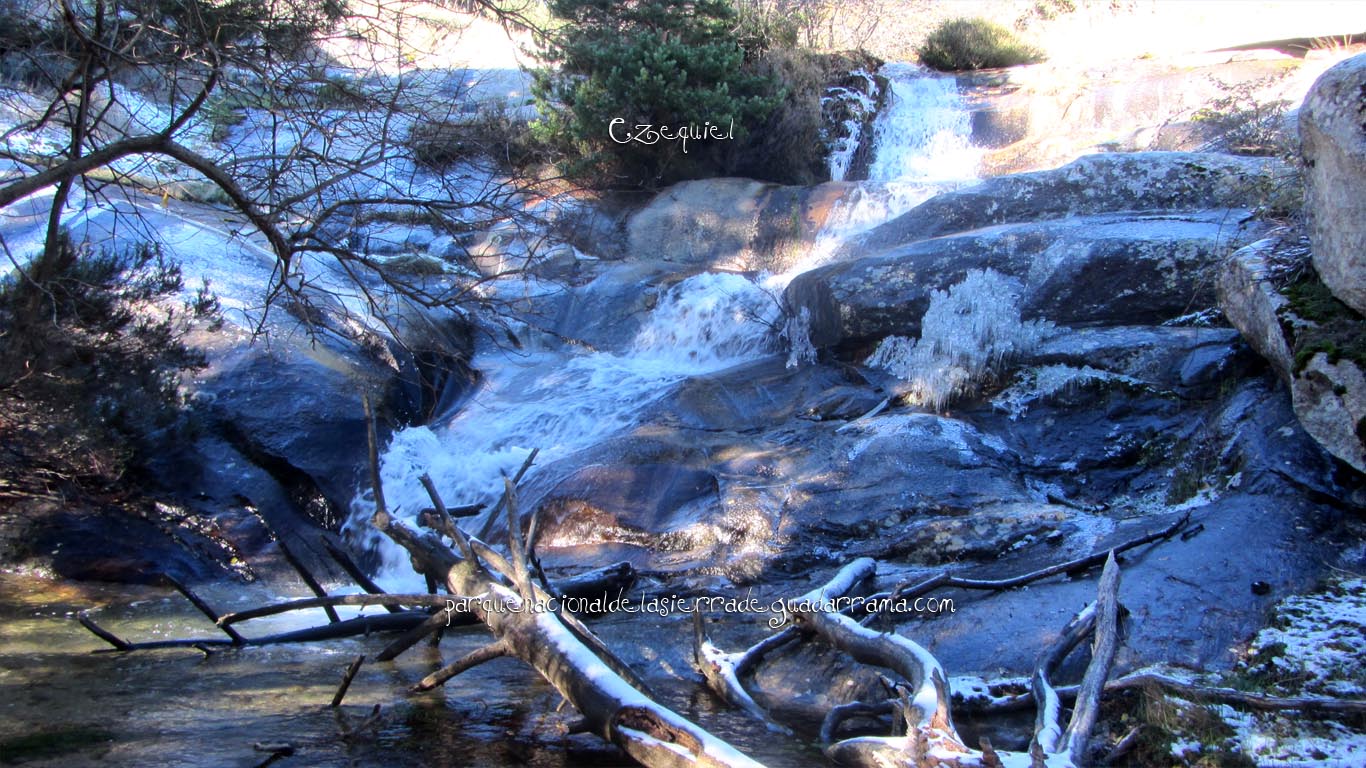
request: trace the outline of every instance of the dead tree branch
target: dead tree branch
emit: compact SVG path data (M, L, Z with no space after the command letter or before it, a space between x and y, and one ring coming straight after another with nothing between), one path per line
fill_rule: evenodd
M340 706L354 678L365 659L365 655L358 655L348 667L344 674L341 682L330 704L331 708L336 708Z

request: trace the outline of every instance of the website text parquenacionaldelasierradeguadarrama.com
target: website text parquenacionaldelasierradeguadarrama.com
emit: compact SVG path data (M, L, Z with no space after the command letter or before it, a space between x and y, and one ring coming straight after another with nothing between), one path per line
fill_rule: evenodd
M765 601L751 594L742 597L702 596L698 597L668 596L642 596L637 599L629 599L623 594L612 596L605 594L589 597L569 596L540 599L508 601L487 595L451 597L445 602L449 620L456 613L485 612L557 612L562 610L578 614L629 613L665 616L678 613L689 614L693 612L743 614L772 613L767 625L775 629L788 623L794 613L815 611L867 613L878 612L905 613L910 612L935 614L956 612L953 599L928 597L902 598L888 596L872 599L861 597L800 598Z

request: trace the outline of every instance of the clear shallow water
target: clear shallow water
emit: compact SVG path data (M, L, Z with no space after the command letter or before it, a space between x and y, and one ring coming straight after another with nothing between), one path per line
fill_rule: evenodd
M75 612L95 605L97 622L129 641L188 636L216 637L216 632L179 595L156 589L72 586L0 573L0 763L39 766L253 766L268 756L253 749L255 743L289 743L297 752L276 764L318 766L530 765L548 767L632 764L594 736L563 737L561 728L576 716L570 708L557 713L561 697L531 670L515 660L498 660L469 671L440 690L415 696L404 692L416 680L489 640L482 627L458 628L449 632L438 650L421 643L394 662L363 665L339 711L328 706L345 667L359 654L376 655L391 638L379 637L222 651L208 656L190 649L126 653L95 653L107 646L75 623ZM693 681L685 657L690 630L683 619L633 616L598 624L609 645L650 650L627 660L646 673L666 703L772 765L800 765L814 758L808 747L765 738L765 732L721 707ZM201 591L217 610L248 607L272 600L271 596L230 586ZM238 625L247 636L326 621L320 614ZM382 708L374 726L346 735L367 718L376 704Z

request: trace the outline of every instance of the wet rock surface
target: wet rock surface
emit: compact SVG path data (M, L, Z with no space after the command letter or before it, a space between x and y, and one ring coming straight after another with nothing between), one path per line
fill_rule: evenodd
M1128 552L1121 598L1133 617L1122 669L1160 661L1220 668L1232 663L1231 649L1262 625L1276 596L1309 588L1341 559L1359 483L1316 444L1297 420L1289 391L1236 330L1220 325L1215 284L1227 252L1260 236L1247 214L1246 179L1276 170L1266 161L1203 155L1096 157L1057 172L1001 179L935 199L845 249L841 261L799 276L788 289L789 310L807 306L819 362L790 368L779 355L682 381L643 409L639 424L602 446L555 461L535 475L523 500L555 524L537 552L557 567L625 557L649 575L644 593L760 595L766 602L806 591L857 555L878 558L881 589L945 570L986 578L1003 578L1100 550L1190 517L1189 534ZM863 363L870 346L890 333L916 335L933 290L954 286L972 267L999 270L1022 283L1022 316L1052 322L1038 343L995 370L979 391L938 412L898 403L870 414L897 389L893 378ZM954 672L1023 673L1075 610L1094 598L1094 579L1075 573L1004 594L950 593L958 613L910 615L885 626L922 641ZM822 682L847 672L838 658L805 648L762 668L755 680L761 699L786 702L799 720L857 691L830 691ZM723 647L740 647L766 635L762 615L711 617ZM1253 594L1252 582L1270 583L1272 595ZM684 634L682 619L659 620Z
M1228 211L1207 211L1180 216L1141 213L1105 216L1087 216L1007 225L911 242L871 255L822 267L798 276L786 290L788 304L809 310L811 342L818 348L863 343L891 334L919 336L919 323L933 294L960 283L970 270L990 269L1018 279L1022 283L1021 310L1025 319L1041 318L1070 326L1151 325L1214 306L1214 279L1219 258L1229 246L1247 242L1258 229L1232 223L1245 215Z

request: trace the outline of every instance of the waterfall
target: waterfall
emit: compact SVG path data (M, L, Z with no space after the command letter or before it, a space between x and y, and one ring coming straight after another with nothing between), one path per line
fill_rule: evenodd
M897 217L936 194L977 180L982 150L971 145L971 120L954 76L936 74L916 65L888 62L878 72L888 83L888 98L873 124L874 158L867 181L855 183L831 211L808 257L769 288L779 289L794 276L828 262L845 240ZM831 166L842 177L848 157ZM835 149L850 156L853 150L843 146Z
M712 373L777 352L777 328L783 324L776 298L795 275L829 260L844 239L891 219L938 192L973 178L978 157L968 142L969 123L953 78L931 75L916 67L892 64L881 71L891 82L890 102L873 127L878 147L870 181L853 184L831 213L821 236L805 262L781 275L765 275L755 279L732 273L700 273L663 290L631 343L616 351L588 351L531 335L518 351L483 342L474 362L486 376L478 394L450 422L398 430L381 458L381 476L391 513L410 524L430 502L418 478L429 473L447 505L492 504L502 491L501 475L514 473L533 448L539 449L537 468L594 446L637 425L648 408L688 377ZM373 507L368 491L356 498L349 527L354 535L368 536L386 563L382 578L413 580L406 554L370 530L366 522ZM789 321L781 334L796 348L805 330ZM795 350L792 365L807 361L815 350ZM475 530L491 521L480 518L466 525ZM405 582L394 587L420 591L420 585Z
M902 63L888 63L879 72L889 81L890 93L887 103L874 124L875 158L869 170L870 181L895 182L949 182L975 179L982 152L971 145L971 118L964 105L955 77L931 74L922 68Z

